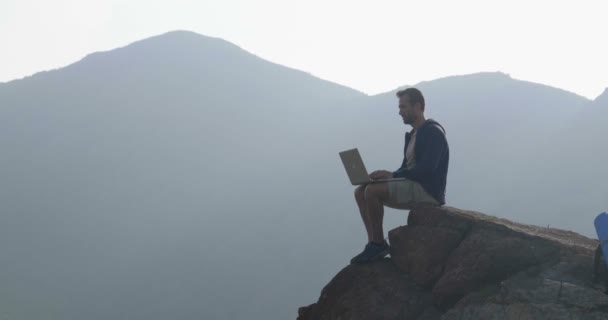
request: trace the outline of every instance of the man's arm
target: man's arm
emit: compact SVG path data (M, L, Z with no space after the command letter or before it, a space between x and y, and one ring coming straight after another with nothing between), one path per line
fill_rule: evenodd
M393 173L393 177L398 178L405 178L416 181L420 181L425 177L431 174L439 164L441 157L447 150L447 142L443 133L439 128L434 127L428 131L428 145L425 152L412 169L408 169L404 167L399 169Z

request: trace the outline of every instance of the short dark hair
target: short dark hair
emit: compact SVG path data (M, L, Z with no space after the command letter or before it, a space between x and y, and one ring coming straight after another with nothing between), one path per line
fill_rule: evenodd
M420 103L423 111L425 108L425 100L423 95L419 89L412 87L401 90L400 90L395 94L400 98L407 94L408 97L411 104L413 105L417 103Z

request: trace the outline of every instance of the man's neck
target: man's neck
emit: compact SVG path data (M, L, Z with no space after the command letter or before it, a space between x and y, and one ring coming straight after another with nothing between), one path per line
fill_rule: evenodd
M424 116L423 116L418 119L418 120L411 124L414 130L418 130L424 124L426 120Z

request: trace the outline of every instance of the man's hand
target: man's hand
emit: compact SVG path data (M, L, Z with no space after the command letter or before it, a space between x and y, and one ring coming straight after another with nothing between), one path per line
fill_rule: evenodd
M372 180L393 178L392 177L392 172L384 170L379 170L372 172L369 176Z

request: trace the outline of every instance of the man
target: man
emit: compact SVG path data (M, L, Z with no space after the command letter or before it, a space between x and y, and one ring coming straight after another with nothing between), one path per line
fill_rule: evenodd
M369 175L371 179L395 178L406 178L406 180L367 184L357 187L355 191L355 198L368 235L368 243L360 254L351 259L351 263L360 264L381 259L389 253L389 246L384 239L383 226L384 206L399 209L410 209L426 206L436 206L445 204L445 191L449 159L449 148L445 135L445 131L441 125L432 119L424 119L425 101L421 92L415 88L408 88L397 92L399 103L399 113L405 124L411 125L413 129L405 135L404 159L400 168L393 172L383 170L375 171Z

